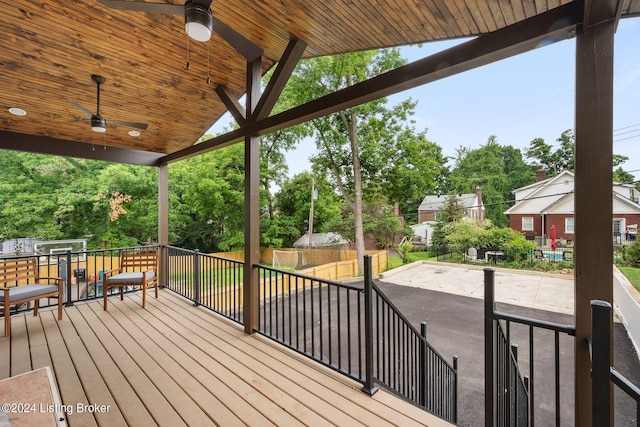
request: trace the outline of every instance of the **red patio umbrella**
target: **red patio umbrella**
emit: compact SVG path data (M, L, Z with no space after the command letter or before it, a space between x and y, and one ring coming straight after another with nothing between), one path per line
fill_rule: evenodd
M556 233L556 229L555 225L551 225L550 230L551 245L551 249L555 251L557 246L556 237L557 237Z

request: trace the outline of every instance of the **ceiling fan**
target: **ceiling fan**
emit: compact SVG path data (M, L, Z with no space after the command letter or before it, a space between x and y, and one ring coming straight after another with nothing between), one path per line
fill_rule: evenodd
M106 132L107 120L100 115L100 85L105 82L105 78L98 75L91 75L91 80L97 84L97 106L95 114L78 104L71 102L69 103L74 106L91 118L89 119L78 120L78 122L90 122L93 131L102 133ZM110 124L122 125L143 130L147 129L148 125L144 123L139 123L116 120L109 120Z
M101 4L112 9L137 11L168 14L185 15L185 30L188 35L195 40L205 42L209 40L213 30L249 61L253 61L263 54L263 49L256 45L239 33L213 16L210 7L212 0L189 0L183 5L164 3L152 3L140 1L108 0L97 0Z

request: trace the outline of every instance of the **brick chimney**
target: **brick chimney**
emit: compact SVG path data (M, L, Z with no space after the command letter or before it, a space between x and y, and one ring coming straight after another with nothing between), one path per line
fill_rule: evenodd
M537 170L538 182L546 180L546 170L541 168L542 169Z

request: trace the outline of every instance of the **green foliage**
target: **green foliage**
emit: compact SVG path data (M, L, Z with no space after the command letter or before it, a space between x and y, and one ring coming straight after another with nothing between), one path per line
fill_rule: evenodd
M520 150L510 146L502 146L498 144L495 136L491 136L485 145L477 149L463 148L458 149L455 165L448 178L450 193L475 193L477 187L482 188L485 216L498 226L508 226L508 219L503 212L510 207L508 203L513 197L512 190L535 182L535 170L524 162Z
M386 212L381 216L364 215L364 229L365 235L375 241L378 248L383 249L388 248L393 246L395 241L403 236L412 234L410 228L405 225L401 219L395 216L390 212Z
M636 268L640 267L640 240L637 240L631 244L623 245L622 248L622 257L623 261L626 266Z
M280 191L276 194L274 206L276 214L273 218L274 225L282 224L285 220L278 217L285 217L289 228L269 231L270 236L281 238L283 247L288 247L309 229L309 214L311 206L311 197L313 176L309 173L304 172L284 181ZM318 197L314 201L313 226L315 232L321 232L336 231L327 227L328 222L341 215L341 203L339 197L324 176L320 175L315 180L315 189Z
M413 246L410 242L406 242L406 241L401 243L398 247L398 253L401 258L403 263L407 263L408 261L408 256L411 251L412 251L413 247Z
M488 220L480 221L467 218L463 218L459 221L453 222L444 225L443 230L446 236L445 240L452 251L462 253L471 247L480 248L497 248L503 250L514 261L522 261L527 259L532 250L536 247L535 243L525 239L524 235L517 231L507 228L500 228L496 227Z

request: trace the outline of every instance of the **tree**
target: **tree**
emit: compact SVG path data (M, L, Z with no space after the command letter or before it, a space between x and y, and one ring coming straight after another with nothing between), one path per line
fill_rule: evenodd
M432 235L431 242L433 247L438 248L446 243L446 234L444 229L447 224L458 221L464 215L464 209L456 195L451 194L446 196L442 209L437 213L437 221Z
M313 177L312 173L304 172L286 180L275 198L276 218L286 217L291 219L290 225L296 231L282 236L283 247L289 246L309 229L309 214L311 203L312 180L314 182L317 198L314 202L313 226L315 232L323 232L334 231L326 227L333 217L341 216L340 203L340 198L331 186L324 176Z
M525 150L526 157L533 160L533 165L538 169L542 168L546 170L547 176L551 177L556 175L564 170L574 171L575 167L574 159L575 155L575 136L573 130L569 129L562 133L556 141L560 143L559 147L554 152L552 146L548 144L541 138L537 138L531 141L528 149ZM627 183L634 183L635 177L630 173L626 171L620 166L630 159L626 156L618 154L613 154L613 168L615 168L613 176L613 181Z
M462 147L458 149L455 164L448 178L451 193L474 193L477 187L481 188L486 217L498 226L508 225L508 218L503 214L512 198L512 190L532 183L536 180L533 168L525 163L519 150L511 146L500 146L495 136L490 136L486 144L477 149L466 148Z
M386 98L377 100L311 121L306 125L316 142L318 152L312 159L314 173L318 176L324 174L340 194L349 210L348 216L353 217L354 239L360 269L362 269L364 250L363 205L373 195L386 197L386 202L391 203L407 198L416 199L416 195L435 187L435 178L441 171L444 162L439 148L427 140L424 133L416 132L407 120L412 113L416 104L409 99L389 108ZM355 84L404 64L396 48L377 52L372 51L303 60L289 81L287 94L300 104Z
M177 238L177 243L184 247L206 251L231 250L242 249L244 241L244 153L242 144L236 144L225 148L217 150L170 165L170 188L172 209L177 220L173 228L172 237Z

